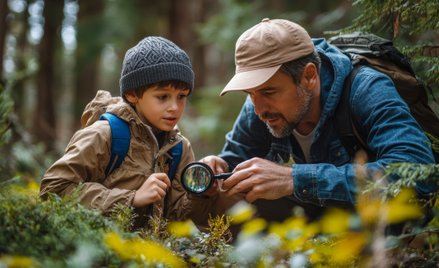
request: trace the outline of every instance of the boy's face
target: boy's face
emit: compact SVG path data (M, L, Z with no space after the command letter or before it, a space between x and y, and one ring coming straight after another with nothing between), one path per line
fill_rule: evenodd
M159 87L155 86L145 90L142 97L138 98L134 92L130 92L125 95L127 99L134 107L141 120L152 127L154 131L169 131L173 129L182 116L186 103L187 96L189 95L190 91L189 89L177 89L172 86Z

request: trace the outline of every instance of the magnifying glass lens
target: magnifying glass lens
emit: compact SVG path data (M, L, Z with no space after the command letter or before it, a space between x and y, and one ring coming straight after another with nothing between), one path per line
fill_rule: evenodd
M199 164L193 164L188 168L186 169L182 175L182 182L185 187L190 191L193 193L201 193L207 190L210 186L212 178L210 173L208 169L204 166Z

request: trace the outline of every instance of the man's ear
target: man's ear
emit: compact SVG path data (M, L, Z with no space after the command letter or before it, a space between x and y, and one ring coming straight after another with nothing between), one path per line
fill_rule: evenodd
M319 75L318 74L317 67L312 63L308 63L304 68L301 79L301 85L305 88L310 89L314 89L317 85Z
M127 92L126 92L124 96L125 96L126 100L130 103L133 104L137 103L138 99L138 98L134 91L129 91Z

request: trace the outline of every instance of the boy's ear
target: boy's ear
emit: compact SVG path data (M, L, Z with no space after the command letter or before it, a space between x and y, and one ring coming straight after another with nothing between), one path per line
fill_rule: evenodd
M129 103L133 104L137 103L138 99L138 98L134 91L129 91L124 94L124 95L126 99Z

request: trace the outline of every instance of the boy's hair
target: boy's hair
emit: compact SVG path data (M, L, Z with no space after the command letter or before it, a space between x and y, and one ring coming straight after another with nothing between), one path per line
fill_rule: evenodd
M149 88L153 85L163 82L166 84L173 83L176 81L184 83L188 89L192 90L194 85L194 74L190 60L187 54L180 48L172 42L162 37L151 36L145 38L132 48L127 51L124 58L120 81L120 94L122 98L127 90L135 90Z
M122 96L123 100L128 103L127 98L126 100L125 94L131 91L133 91L135 95L139 98L141 98L146 90L156 87L173 87L176 89L182 90L191 89L190 85L185 82L180 81L176 80L173 80L169 81L163 81L153 84L147 85L143 87L135 89L126 90Z

